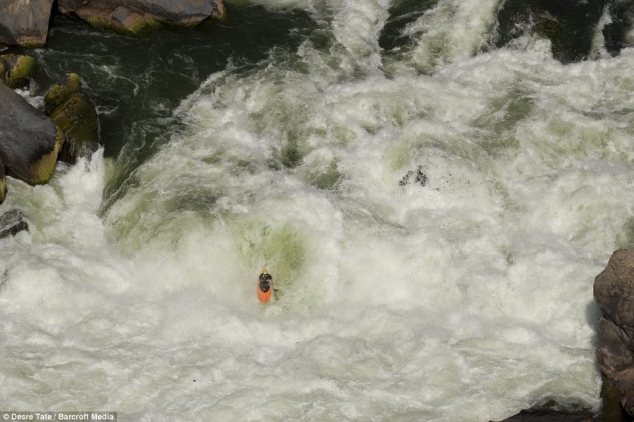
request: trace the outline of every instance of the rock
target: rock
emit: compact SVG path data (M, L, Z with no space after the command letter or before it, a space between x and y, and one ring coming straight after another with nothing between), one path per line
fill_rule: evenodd
M626 250L617 250L612 255L606 267L600 274L595 277L594 284L594 298L605 317L619 326L625 328L629 337L634 337L634 304L634 251Z
M416 170L408 171L406 175L399 181L399 186L404 186L413 183L417 184L421 186L425 186L428 179L426 174L422 170L422 166L418 166Z
M597 360L602 373L622 394L628 391L634 390L634 312L631 311L634 307L634 251L626 250L617 250L612 255L606 267L594 280L594 299L601 309L602 317L597 324Z
M601 411L599 420L602 422L622 422L624 419L623 407L620 402L623 396L621 392L602 374L602 383L600 395L602 402Z
M545 408L532 408L527 410L523 410L518 414L510 418L505 420L505 422L583 422L594 422L594 418L592 414L586 411L561 411Z
M19 209L11 209L0 216L0 238L4 238L13 235L17 234L19 231L28 230L28 224L24 215Z
M0 45L17 46L21 46L31 48L44 46L46 42L48 31L48 27L54 0L22 0L20 1L0 1Z
M139 34L156 27L161 23L167 23L182 26L192 27L209 18L223 20L226 14L222 0L184 0L180 1L168 0L58 0L58 10L62 13L68 15L75 15L95 26L110 29L129 34Z
M632 341L628 338L623 329L611 321L605 318L601 318L597 324L597 333L598 337L597 350L597 359L601 371L622 393L634 388L634 356L632 352Z
M634 315L632 311L634 304L634 251L628 250L617 250L612 255L605 269L594 279L594 299L601 309L602 317L597 324L597 359L602 375L603 386L601 394L603 401L602 422L622 421L624 413L632 417L634 413Z
M16 55L10 54L8 55L0 56L0 75L6 84L8 86L13 89L22 88L28 85L36 66L36 62L33 57L25 55Z
M81 80L80 76L74 73L66 74L66 80L61 84L56 84L51 87L45 95L44 99L45 103L45 111L48 115L56 108L66 102L70 98L73 93L80 92L81 84Z
M53 174L58 154L64 142L64 134L51 120L32 106L18 94L3 84L0 84L0 158L4 163L4 167L7 175L18 178L30 184L42 184L47 182Z
M560 411L545 407L533 407L533 408L522 410L520 413L500 422L594 422L594 418L592 414L587 411Z
M634 391L628 391L622 398L620 402L620 404L623 410L630 418L634 418Z
M2 204L6 198L7 190L6 177L4 165L1 158L0 159L0 204Z
M58 160L74 164L79 157L88 157L99 148L99 126L97 114L94 106L87 97L80 92L81 80L77 74L69 74L64 84L53 86L45 96L45 110L54 123L64 132L66 140L58 156Z

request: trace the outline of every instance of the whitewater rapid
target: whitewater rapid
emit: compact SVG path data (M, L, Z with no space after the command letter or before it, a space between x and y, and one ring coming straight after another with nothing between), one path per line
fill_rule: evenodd
M122 164L100 152L72 167L61 164L49 185L33 187L8 178L10 195L0 210L18 207L29 217L30 231L0 240L0 403L21 410L116 410L124 421L316 420L482 421L503 419L530 405L556 399L560 404L598 408L600 381L593 352L597 313L591 285L614 249L633 245L634 167L633 135L634 49L623 50L620 56L563 65L551 57L548 40L530 39L519 47L477 53L493 23L496 1L442 2L407 27L407 35L420 38L409 51L384 57L376 39L388 17L389 1L278 2L278 6L309 9L328 37L324 44L308 38L297 51L271 50L269 58L253 68L232 67L213 74L173 112L182 125L170 132L170 140L104 198L107 185L120 173ZM256 299L255 281L261 268L268 269L281 293L277 301L263 307ZM451 31L452 25L467 20L464 31Z

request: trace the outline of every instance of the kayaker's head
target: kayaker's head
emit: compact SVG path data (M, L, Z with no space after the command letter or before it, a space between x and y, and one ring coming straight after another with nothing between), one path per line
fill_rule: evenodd
M262 270L261 274L259 276L259 281L264 282L268 282L272 281L272 277L266 270Z

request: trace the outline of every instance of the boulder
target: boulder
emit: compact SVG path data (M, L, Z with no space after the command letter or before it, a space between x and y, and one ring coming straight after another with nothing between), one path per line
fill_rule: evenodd
M130 34L139 34L149 29L157 27L160 23L167 23L182 26L192 27L209 18L220 20L225 18L225 9L222 0L184 0L180 1L172 0L58 0L58 10L65 15L75 15L97 27L107 28Z
M572 411L558 410L546 407L537 406L529 409L522 410L518 414L499 422L593 422L595 420L591 412L586 411Z
M600 274L595 277L594 284L594 299L599 306L604 317L625 330L628 337L632 338L634 335L634 301L634 250L617 250L612 255L606 267Z
M47 38L49 21L54 0L32 0L10 1L0 1L0 45L17 46L21 46L29 48L44 46Z
M594 299L601 309L602 317L597 324L597 360L604 379L604 384L608 383L618 390L620 396L626 395L621 401L621 405L627 413L634 414L634 393L634 337L634 304L634 250L617 250L612 255L606 267L594 280Z
M31 105L21 96L3 84L0 84L0 158L4 163L4 167L7 175L18 178L30 184L42 184L47 182L53 174L58 154L64 142L64 134L51 120Z
M30 80L35 70L36 62L33 57L25 55L19 55L10 54L6 55L0 56L0 77L11 89L22 88L28 85Z
M0 239L5 237L12 236L23 230L28 230L28 224L24 215L19 209L11 209L0 216Z
M408 171L406 175L399 181L399 186L405 186L409 184L416 184L421 186L425 186L428 180L427 175L423 171L422 166L418 166L416 170L412 170Z
M99 126L97 114L94 106L86 96L80 92L81 80L77 74L68 74L66 81L62 84L56 84L45 94L45 112L64 133L66 140L58 156L58 160L74 164L79 157L88 157L99 148Z

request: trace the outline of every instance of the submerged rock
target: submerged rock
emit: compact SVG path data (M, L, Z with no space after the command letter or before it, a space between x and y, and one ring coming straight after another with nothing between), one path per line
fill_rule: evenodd
M19 232L24 230L28 230L28 224L24 215L19 209L11 209L0 216L0 238L4 238L9 236L13 236Z
M65 133L66 141L59 154L58 159L73 165L79 157L88 157L99 148L99 126L97 114L94 106L87 97L80 92L81 80L77 74L68 74L65 83L54 85L45 96L45 110L56 125Z
M64 14L77 16L82 19L97 27L107 28L130 34L138 34L156 27L161 23L167 23L182 26L192 27L209 18L221 20L225 18L225 9L222 0L185 0L181 1L161 0L58 0L58 10Z
M30 0L28 1L0 1L0 45L18 46L22 46L30 48L43 46L46 42L48 31L48 27L54 0Z
M399 181L399 186L404 186L412 183L417 184L421 186L425 186L428 180L427 175L423 171L422 166L418 166L416 170L408 171L406 175Z
M58 154L64 142L64 134L51 120L32 106L22 97L4 84L0 84L0 157L4 163L7 175L18 178L30 184L42 184L47 182L53 174Z

